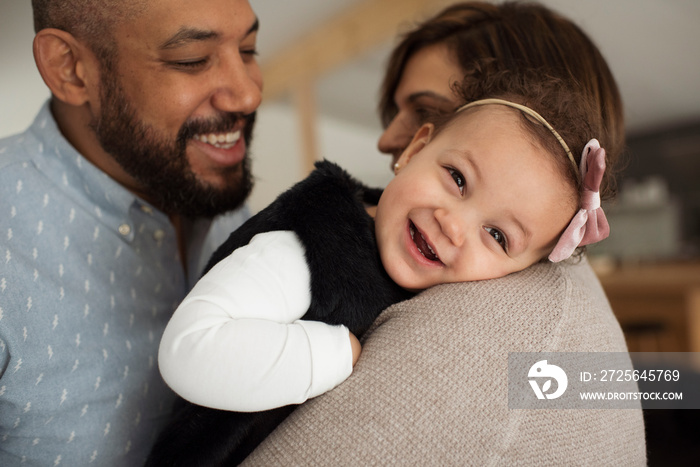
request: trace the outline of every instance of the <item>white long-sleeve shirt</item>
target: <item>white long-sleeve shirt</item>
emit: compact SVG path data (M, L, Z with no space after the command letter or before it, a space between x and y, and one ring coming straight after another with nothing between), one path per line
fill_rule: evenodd
M348 328L319 322L300 320L309 307L311 299L310 274L304 255L304 248L295 233L288 231L274 231L256 235L249 244L236 250L203 276L177 309L167 326L160 344L158 360L161 373L167 384L183 398L196 404L218 409L244 412L266 410L289 404L297 404L328 391L346 379L352 371L352 353Z

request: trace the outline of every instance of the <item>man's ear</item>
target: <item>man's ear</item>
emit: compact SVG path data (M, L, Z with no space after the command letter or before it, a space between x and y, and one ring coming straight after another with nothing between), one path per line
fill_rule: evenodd
M58 29L48 28L39 31L34 38L33 47L34 58L42 78L55 97L69 105L80 106L89 101L88 86L92 84L90 77L99 76L93 68L97 65L96 59L92 56L91 52L69 33Z
M434 125L431 123L424 123L415 134L410 144L408 145L399 158L395 167L395 172L396 172L409 163L413 156L422 150L432 138L434 130Z

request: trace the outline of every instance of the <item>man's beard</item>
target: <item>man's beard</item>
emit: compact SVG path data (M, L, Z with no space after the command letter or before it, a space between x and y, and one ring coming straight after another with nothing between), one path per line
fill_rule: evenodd
M211 217L240 207L251 192L253 185L249 158L247 153L241 163L222 169L220 173L226 177L224 186L216 187L198 179L192 170L186 154L187 143L195 134L206 134L230 131L239 120L245 120L243 136L247 149L250 144L256 114L223 113L214 119L189 121L184 124L173 141L153 127L139 120L134 109L118 82L117 74L104 69L101 96L101 109L99 117L93 118L91 125L103 149L112 156L121 167L141 184L146 191L150 201L163 212L191 217Z

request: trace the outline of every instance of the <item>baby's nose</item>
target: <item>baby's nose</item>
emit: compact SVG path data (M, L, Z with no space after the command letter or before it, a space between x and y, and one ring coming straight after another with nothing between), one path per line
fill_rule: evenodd
M450 240L453 245L460 248L464 243L465 239L465 232L464 219L456 213L447 209L441 208L435 210L434 216L439 224L442 231Z

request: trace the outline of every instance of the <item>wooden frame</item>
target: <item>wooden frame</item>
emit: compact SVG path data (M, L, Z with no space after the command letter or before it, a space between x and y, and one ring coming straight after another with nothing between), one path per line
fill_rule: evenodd
M315 28L261 65L264 81L264 100L271 100L291 92L298 111L301 124L300 128L305 169L309 171L313 168L313 163L317 158L314 86L317 80L328 72L353 60L370 50L388 41L394 40L400 32L445 7L450 2L445 0L362 0L335 17Z

